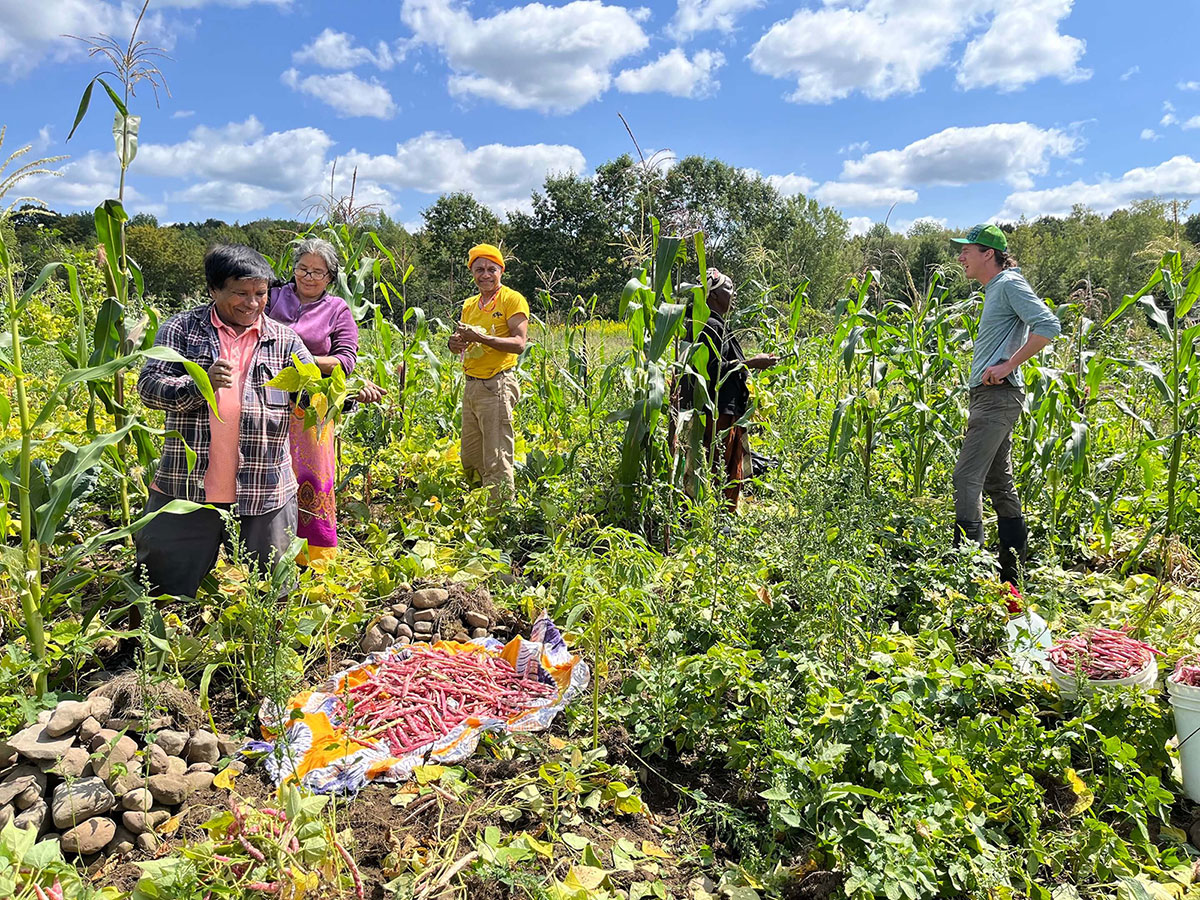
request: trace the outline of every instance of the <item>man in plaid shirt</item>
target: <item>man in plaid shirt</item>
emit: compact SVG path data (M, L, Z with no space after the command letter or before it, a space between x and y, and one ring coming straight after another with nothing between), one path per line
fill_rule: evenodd
M147 407L166 410L165 427L183 436L166 438L145 513L157 512L174 498L209 504L212 508L156 516L136 535L137 561L147 576L152 592L192 596L215 563L220 546L230 541L224 514L227 510L236 520L240 541L253 561L268 567L288 549L297 525L296 485L287 442L292 406L289 394L266 384L293 362L293 355L310 364L313 357L293 330L263 315L273 270L259 253L242 245L219 245L205 256L205 276L212 302L169 318L158 331L156 344L172 348L207 370L215 395L218 415L210 408L193 379L179 363L147 359L138 379L138 392ZM196 454L194 466L188 467L187 448Z

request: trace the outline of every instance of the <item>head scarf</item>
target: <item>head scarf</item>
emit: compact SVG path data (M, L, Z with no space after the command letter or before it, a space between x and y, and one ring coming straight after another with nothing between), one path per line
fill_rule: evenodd
M727 291L731 296L734 292L733 282L730 276L724 274L714 267L710 267L707 271L708 288L710 293L717 291Z
M479 244L470 249L468 257L468 268L478 259L481 258L495 262L502 269L506 268L503 256L501 252L496 246L489 244Z

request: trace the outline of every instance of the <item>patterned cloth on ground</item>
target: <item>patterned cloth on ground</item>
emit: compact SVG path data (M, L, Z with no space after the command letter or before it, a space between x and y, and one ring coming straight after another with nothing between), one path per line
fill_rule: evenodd
M282 712L267 700L258 714L265 740L248 743L242 753L264 753L266 769L277 786L296 779L316 793L355 794L370 781L397 782L411 778L416 767L428 764L454 764L473 754L484 732L533 732L545 730L566 704L584 691L591 677L588 665L570 652L558 629L545 613L535 622L529 639L517 637L504 644L493 638L479 638L466 643L440 641L430 645L411 645L370 654L363 663L335 675L317 689L296 694ZM383 659L394 653L402 658L431 648L453 653L489 653L508 661L520 675L556 685L556 695L531 701L534 705L508 718L470 718L436 740L399 757L393 756L386 740L379 738L363 740L350 736L339 722L340 692L367 679Z

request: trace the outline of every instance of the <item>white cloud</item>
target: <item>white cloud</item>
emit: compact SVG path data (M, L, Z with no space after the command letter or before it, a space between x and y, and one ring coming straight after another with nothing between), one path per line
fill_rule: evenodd
M1175 106L1169 101L1164 101L1163 106L1164 113L1160 121L1160 125L1164 127L1168 127L1172 125L1178 124L1178 119L1175 114Z
M349 34L325 28L310 44L293 53L292 58L294 63L303 63L310 62L324 68L339 70L349 69L362 65L372 65L384 70L389 69L394 65L395 59L387 43L382 41L378 42L375 51L354 44L354 38Z
M119 189L119 169L114 152L93 151L60 167L61 176L36 176L25 181L18 188L19 194L34 197L56 211L92 210L106 198L117 198ZM161 216L165 213L165 205L151 201L130 184L126 184L124 204L130 215L143 212Z
M368 82L349 72L345 72L334 75L312 75L301 78L295 68L284 71L280 79L285 85L320 100L331 107L339 117L372 117L382 119L390 119L396 114L396 106L387 88L374 79Z
M187 140L176 144L142 144L133 172L133 178L143 175L167 178L186 178L195 183L171 195L170 200L199 203L219 211L247 212L277 204L297 208L304 197L321 189L328 170L326 155L334 141L320 129L310 127L267 133L259 120L252 116L246 120L217 128L202 125L192 130Z
M1140 132L1140 137L1142 140L1155 141L1160 140L1162 136L1152 129L1150 128L1145 128Z
M27 75L46 59L57 61L85 58L88 46L67 36L87 38L98 34L113 35L123 46L137 20L143 4L135 0L0 0L0 75L13 79ZM155 0L141 23L137 38L169 51L174 47L176 29L193 27L189 22L181 23L179 14L164 14L163 9L196 9L207 6L246 7L260 4L283 8L289 6L293 0Z
M871 217L863 216L853 216L846 219L849 229L849 233L851 237L859 236L867 234L874 225L874 221Z
M1104 214L1138 200L1159 196L1183 200L1200 199L1200 163L1187 155L1178 155L1156 166L1130 169L1119 178L1105 178L1093 183L1080 181L1044 190L1016 192L1007 198L997 218L1008 222L1023 216L1033 218L1045 215L1061 216L1069 214L1074 205L1082 204Z
M639 68L622 71L615 79L615 85L620 91L628 93L643 93L660 92L687 98L700 98L713 95L720 86L714 75L725 63L724 55L718 51L700 50L690 61L681 48L675 48L653 62Z
M808 195L816 188L817 182L812 178L794 173L783 175L774 174L766 176L764 180L783 195L789 197L801 194Z
M797 88L787 98L795 102L828 103L859 91L874 99L918 91L923 75L950 62L950 55L960 41L972 35L959 66L959 84L965 88L997 86L1008 90L1049 75L1074 81L1088 74L1076 66L1084 42L1058 33L1058 22L1070 12L1071 0L828 0L820 9L799 9L791 18L773 25L754 46L749 55L753 70L773 77L795 79ZM1006 42L1015 39L1033 41L1029 52Z
M764 0L678 0L677 10L668 30L671 35L682 40L704 31L715 30L726 32L732 31L738 18L744 13L764 5Z
M1070 14L1073 0L1025 0L1003 5L995 14L989 29L967 45L958 68L957 82L965 88L995 87L1003 91L1010 91L1046 77L1055 77L1067 83L1089 79L1092 71L1077 67L1087 45L1083 40L1059 33L1056 24Z
M195 115L195 110L181 110L183 109L172 112L171 119L178 119L189 118Z
M599 97L611 85L613 64L644 49L649 41L639 24L649 13L642 9L632 11L597 0L577 0L555 8L537 2L505 10L491 17L474 19L464 7L454 5L454 0L402 0L401 18L413 31L415 42L437 46L452 70L448 85L451 95L487 99L508 107L558 113L570 112Z
M329 192L334 139L319 128L307 127L269 133L257 118L218 127L198 126L185 141L173 144L142 144L131 176L133 185L145 178L164 179L169 186L166 198L171 204L197 204L208 215L243 215L281 208L295 215ZM374 155L354 150L336 156L335 196L349 195L356 168L355 205L376 204L394 216L401 211L394 192L407 189L433 195L464 190L497 211L527 207L532 190L540 187L549 173L584 172L585 157L571 145L534 144L514 146L495 143L469 148L461 139L427 132L397 145L394 153ZM67 167L63 178L31 180L31 192L61 209L91 208L104 196L116 196L117 174L114 154L94 152ZM166 216L164 205L148 205L132 186L127 188L130 212L147 211Z
M433 194L468 190L479 201L499 210L525 208L534 189L540 188L548 173L583 172L585 165L584 155L571 145L534 144L521 146L491 144L469 149L462 140L443 134L428 132L397 145L394 154L375 156L355 151L342 157L338 169L347 173L357 166L359 182L375 183L391 189L411 189Z
M1183 122L1182 127L1183 130L1192 130L1200 128L1200 115L1196 115Z
M817 187L813 195L822 203L838 207L886 207L894 204L911 203L918 201L918 193L911 189L859 183L829 181Z
M1120 77L1120 81L1126 81L1135 75L1140 74L1140 66L1134 65L1123 73Z
M86 54L86 45L65 35L76 35L85 38L94 34L128 35L137 19L137 11L128 3L102 2L98 0L54 0L50 2L30 2L26 0L0 0L0 71L13 78L28 74L46 57L58 60L74 57L81 58ZM161 13L155 12L148 13L139 35L156 43L168 45L170 40L164 33Z
M885 185L960 185L1004 179L1018 189L1032 186L1032 176L1047 174L1050 158L1066 158L1083 144L1081 139L1058 129L1041 129L1025 121L964 128L952 127L912 143L901 149L873 152L857 160L848 160L843 164L842 181Z
M1179 82L1176 86L1180 91L1200 91L1200 81L1196 81Z
M838 149L839 155L850 155L867 152L870 145L869 141L864 140L859 142L853 142Z

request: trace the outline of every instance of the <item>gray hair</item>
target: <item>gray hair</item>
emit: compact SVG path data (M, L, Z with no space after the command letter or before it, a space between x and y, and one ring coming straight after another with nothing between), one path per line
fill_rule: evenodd
M335 248L330 242L320 238L310 237L299 241L296 245L293 253L294 267L304 255L312 254L320 257L329 273L331 282L336 282L339 269L339 259Z

